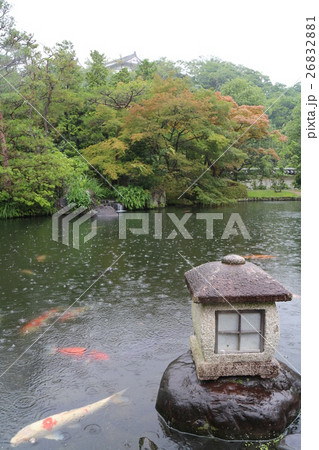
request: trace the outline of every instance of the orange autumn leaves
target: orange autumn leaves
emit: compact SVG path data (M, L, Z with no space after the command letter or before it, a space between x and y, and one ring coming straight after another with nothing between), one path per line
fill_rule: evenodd
M234 147L244 150L250 149L254 141L253 151L271 155L274 159L278 160L278 156L273 149L255 145L259 141L271 138L274 133L281 141L283 137L278 131L270 133L270 123L263 106L247 105L240 106L229 96L222 96L219 92L205 91L192 92L184 87L180 81L178 86L172 81L165 80L162 84L162 89L151 97L138 104L133 105L127 117L125 126L126 135L132 143L144 141L152 142L153 148L170 149L175 152L189 147L189 143L193 141L191 147L198 147L202 151L211 134L219 135L227 138L227 143L224 139L222 151L234 141Z
M196 132L203 130L204 126L213 125L216 121L216 115L208 99L197 99L192 92L185 90L176 95L170 92L157 93L153 97L142 102L142 104L133 106L127 119L126 125L128 131L133 132L130 136L132 141L148 138L152 139L162 137L168 143L174 144L178 148L178 139L189 139L195 137ZM141 130L139 133L134 133L135 128ZM200 134L196 137L200 138Z
M98 169L112 180L127 183L128 178L143 186L145 180L155 176L159 185L162 178L171 174L175 177L192 178L201 173L215 160L220 159L211 172L214 176L220 174L225 170L231 171L247 163L248 159L256 160L265 156L275 161L279 159L271 144L274 134L271 130L268 118L264 111L263 106L239 105L229 96L225 96L211 90L192 89L186 80L169 78L163 80L158 77L154 82L153 88L140 103L132 103L129 109L123 111L119 121L121 125L117 130L116 136L111 136L106 140L91 146L83 151L84 156ZM277 131L276 140L282 136Z
M230 96L222 96L218 91L216 94L217 98L223 101L229 102L232 106L229 113L229 117L233 124L233 128L237 135L234 146L243 149L248 157L252 158L258 156L270 156L273 160L278 161L279 157L275 150L272 147L256 146L249 145L253 142L269 143L270 138L276 137L279 141L284 142L286 141L286 137L277 130L270 131L270 123L268 117L264 112L264 106L260 105L243 105L239 106Z

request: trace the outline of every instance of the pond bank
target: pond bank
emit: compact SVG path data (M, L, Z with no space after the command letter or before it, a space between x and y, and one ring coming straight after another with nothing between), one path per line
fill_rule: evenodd
M236 201L241 202L245 202L264 201L301 201L301 197L251 197L247 198L239 199Z

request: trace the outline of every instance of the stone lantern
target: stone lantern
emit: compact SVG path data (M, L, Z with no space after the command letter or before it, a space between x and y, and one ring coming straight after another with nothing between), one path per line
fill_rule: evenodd
M192 297L192 314L194 334L191 338L191 349L177 358L168 365L161 379L155 408L169 426L183 432L233 441L245 440L244 446L250 446L249 440L262 440L265 448L277 448L278 442L299 413L301 401L301 388L300 375L282 361L277 361L274 356L279 337L279 322L276 301L291 301L292 295L279 283L257 266L236 255L228 255L219 262L210 262L194 268L185 274L185 280ZM210 447L215 448L215 440Z
M198 380L214 380L226 376L253 376L258 375L264 378L272 378L278 375L280 368L278 361L273 357L279 340L279 320L276 302L292 300L292 294L279 283L259 267L254 264L245 261L243 257L236 255L228 255L223 258L221 262L210 262L194 268L185 274L185 280L192 297L192 315L194 334L190 339L192 356L195 363Z

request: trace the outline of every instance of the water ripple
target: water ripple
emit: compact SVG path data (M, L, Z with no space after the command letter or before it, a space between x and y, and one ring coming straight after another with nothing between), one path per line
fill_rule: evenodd
M101 431L101 427L99 425L95 424L88 424L84 429L84 431L90 434L99 434Z

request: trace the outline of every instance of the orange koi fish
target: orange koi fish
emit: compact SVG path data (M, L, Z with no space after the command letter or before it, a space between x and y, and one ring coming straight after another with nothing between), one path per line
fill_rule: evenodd
M64 314L63 313L59 319L60 322L64 322L71 319L75 318L81 314L85 309L84 307L78 307L76 308L72 308L68 309Z
M69 355L77 357L83 357L85 356L89 361L92 360L108 360L109 356L105 353L94 350L87 352L87 348L81 347L68 347L64 348L55 348L54 353L59 353L67 355Z
M276 256L269 255L265 255L258 254L254 255L247 255L243 256L243 258L248 259L266 259L273 258Z
M87 356L89 359L102 360L108 360L109 358L110 357L106 354L105 353L94 350L91 350L87 355Z
M57 309L53 307L53 309L44 313L40 316L32 320L21 328L21 333L24 334L30 333L35 331L41 326L45 325L50 318L57 313Z
M84 417L95 412L101 408L113 403L118 404L128 401L121 395L127 390L125 389L107 398L85 406L60 413L40 420L29 425L20 430L10 441L11 445L16 446L25 442L35 443L38 439L43 438L49 439L62 440L63 436L59 429L66 427L71 424L78 421Z
M25 274L32 275L35 273L31 270L27 269L21 269L20 272Z
M85 353L87 349L83 347L67 347L65 348L57 348L55 349L55 353L59 353L71 355L78 356L84 356Z
M46 260L47 256L48 255L42 254L44 255L40 255L36 257L37 261L40 262L44 262Z

